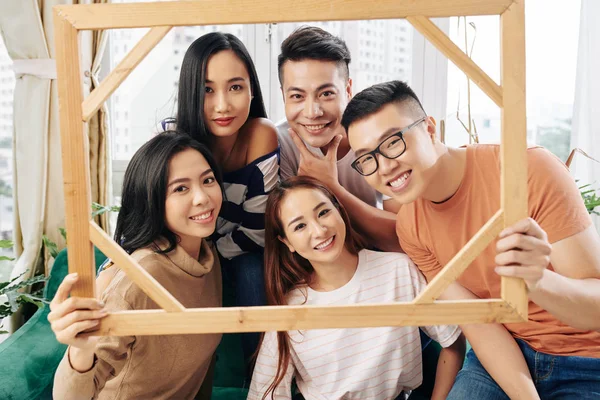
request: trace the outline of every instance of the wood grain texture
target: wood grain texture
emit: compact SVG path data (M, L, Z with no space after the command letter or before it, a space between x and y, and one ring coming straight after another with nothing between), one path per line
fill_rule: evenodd
M424 304L433 303L446 289L453 282L464 272L473 261L497 236L502 229L504 220L502 210L499 210L469 241L428 284L425 289L417 296L413 302L415 304Z
M124 250L114 241L94 222L90 221L89 226L90 236L93 243L119 268L125 272L127 276L136 284L154 301L167 312L180 312L185 310L184 306L164 288Z
M132 49L115 68L100 84L97 88L93 90L87 98L83 102L82 109L83 121L88 121L97 111L108 98L150 52L166 35L171 30L170 26L152 28Z
M403 18L410 16L444 17L460 15L499 15L506 10L513 0L380 0L374 2L360 0L203 0L197 1L107 4L95 4L71 6L57 6L58 12L67 19L78 29L97 29L192 25L249 24L257 23L341 20L380 19Z
M410 303L380 304L341 306L270 306L262 307L189 309L181 313L169 313L159 310L129 311L113 313L102 319L99 330L91 334L109 336L176 334L280 331L304 329L316 329L387 326L412 326L502 322L515 322L522 321L510 306L501 300L478 300L474 301L443 301L432 304L418 305Z
M77 272L80 278L72 290L71 295L81 297L95 297L95 268L93 248L89 238L89 231L88 222L91 218L91 195L89 159L89 145L87 136L84 132L81 113L81 105L83 97L82 80L79 61L78 38L78 31L67 21L55 12L54 17L54 29L56 48L57 72L63 177L65 204L65 223L68 234L68 264L70 273Z
M492 79L470 58L441 30L427 17L419 16L407 17L407 19L413 26L418 31L431 43L461 70L493 101L500 107L502 107L502 88Z
M505 216L505 226L509 226L522 219L526 218L528 214L527 203L527 174L526 109L525 26L524 5L522 0L517 0L500 16L501 58L501 77L504 94L504 105L502 109L501 182L501 201ZM521 316L526 319L528 311L528 298L525 284L521 279L502 277L501 295L503 299L514 307Z
M95 275L90 234L109 256L120 259L119 246L98 228L90 225L90 188L86 141L82 124L116 88L169 29L165 26L339 20L383 19L413 17L413 22L450 54L451 59L461 59L457 51L432 29L427 18L457 15L501 15L502 37L502 87L490 83L488 77L467 61L458 61L459 67L468 69L474 81L480 81L484 89L497 104L503 105L502 186L502 205L505 222L514 221L526 211L526 173L519 167L524 167L525 119L524 19L522 1L506 0L382 0L372 4L363 0L280 0L203 0L199 1L108 4L58 6L54 8L62 140L69 244L69 266L84 276L74 293L79 296L93 296ZM199 309L185 310L169 300L161 300L166 310L121 312L109 315L96 333L112 335L206 333L354 327L508 322L521 322L527 315L526 292L520 282L503 280L502 300L433 301L433 293L441 291L451 275L458 275L487 239L486 235L497 230L498 219L492 219L488 232L476 234L473 247L461 250L459 258L429 291L423 303L375 304L337 307L314 306ZM122 70L116 71L83 103L77 44L77 30L122 28L159 27L148 34L152 39L143 40L136 51L131 52ZM139 275L139 269L124 257L120 263ZM149 283L147 287L167 299L162 287ZM135 278L142 282L150 282L145 278Z

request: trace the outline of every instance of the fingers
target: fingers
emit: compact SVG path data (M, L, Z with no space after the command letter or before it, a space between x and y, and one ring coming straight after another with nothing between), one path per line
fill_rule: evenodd
M61 284L58 289L51 304L51 310L53 303L60 303L64 302L68 298L71 291L74 285L78 279L78 273L73 273L66 276Z
M337 151L340 143L343 138L342 135L336 135L333 139L329 144L327 148L327 155L326 157L330 160L337 161Z
M496 265L501 266L536 266L546 268L550 261L550 256L534 252L515 250L511 250L505 252L499 253L495 258Z
M312 154L308 149L303 141L297 133L291 128L290 129L289 127L288 132L294 143L300 152L303 157L308 157L312 156Z
M51 321L52 330L56 332L66 330L70 326L83 321L96 321L108 315L107 310L77 310L68 314L64 317L56 320Z
M552 247L548 242L535 237L522 234L513 234L499 240L496 245L496 249L498 253L508 251L514 249L518 249L526 251L536 251L542 254L550 255Z
M104 307L104 303L96 299L92 298L86 298L72 297L61 303L57 303L51 304L51 311L48 316L48 320L51 322L62 318L68 314L76 310L99 310Z
M78 334L84 331L97 327L99 323L99 320L84 320L76 323L70 326L66 329L56 333L56 337L59 342L66 344L73 344L76 340Z
M499 275L509 277L519 278L524 279L530 289L534 286L532 283L539 282L543 275L545 269L543 268L530 267L514 266L505 266L501 267L496 267L495 272Z
M499 237L503 238L511 235L517 233L523 234L535 237L542 240L547 241L547 235L545 231L538 225L536 221L531 218L528 218L521 220L511 226L506 228L500 233Z

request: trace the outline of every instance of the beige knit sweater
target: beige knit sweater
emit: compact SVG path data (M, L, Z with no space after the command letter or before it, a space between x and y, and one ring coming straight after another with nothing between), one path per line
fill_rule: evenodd
M71 367L67 351L56 372L54 383L54 398L62 400L79 399L179 399L210 398L212 378L207 375L215 350L221 339L221 334L205 334L201 335L183 335L102 337L95 351L97 360L90 371L79 373ZM182 247L178 247L164 256L148 249L137 250L133 255L146 270L187 308L218 307L222 306L222 293L220 264L214 247L203 241L198 262L189 256ZM108 311L155 309L161 308L122 272L118 270L102 295ZM207 382L203 385L206 376Z

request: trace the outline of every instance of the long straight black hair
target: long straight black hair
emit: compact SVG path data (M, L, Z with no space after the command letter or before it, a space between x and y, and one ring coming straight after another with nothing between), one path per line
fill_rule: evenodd
M208 148L188 135L172 131L167 131L159 134L147 142L134 154L125 171L122 192L122 202L120 211L118 215L114 239L126 252L131 253L137 249L147 246L160 237L164 238L169 242L169 247L160 252L165 253L174 250L179 240L178 236L167 228L165 216L165 205L168 182L170 160L177 154L188 149L193 149L199 152L206 160L212 170L217 181L223 192L223 183L219 167Z
M211 56L221 51L232 50L244 64L248 72L253 98L251 102L248 118L263 118L267 117L259 82L255 67L247 50L244 45L236 36L227 33L213 32L204 35L195 40L185 53L181 67L179 82L176 123L178 130L187 133L200 142L210 146L212 141L212 136L205 121L204 110L204 105L206 74L208 61Z

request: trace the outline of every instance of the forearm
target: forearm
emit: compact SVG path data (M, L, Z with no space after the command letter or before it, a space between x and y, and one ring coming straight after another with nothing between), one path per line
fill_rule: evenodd
M369 244L381 250L393 252L399 252L401 249L395 230L395 225L396 221L393 213L373 207L366 203L349 192L339 184L328 185L347 211L351 219L353 227L365 237L369 239Z
M593 330L600 331L600 279L588 278L590 279L575 279L566 277L550 270L545 270L543 275L535 289L529 291L529 298L534 302L549 312L564 323L576 328L584 330Z
M518 345L512 336L502 324L479 324L477 325L465 325L460 326L471 345L479 360L489 374L511 399L540 399L538 395L523 355Z
M488 373L511 399L539 399L539 398L523 355L518 345L512 336L502 324L477 324L475 325L464 325L460 326L464 334L471 345L479 360ZM439 298L443 300L476 299L477 297L471 292L454 281Z
M442 400L446 399L455 381L457 375L463 365L466 347L464 336L462 334L453 345L447 348L442 349L439 356L436 372L435 384L433 390L431 399L435 400L439 399Z
M90 399L94 397L96 393L94 360L94 353L88 354L75 354L78 352L70 352L73 348L69 347L58 367L54 377L53 392L53 397L57 399L65 399L65 400L86 398Z

